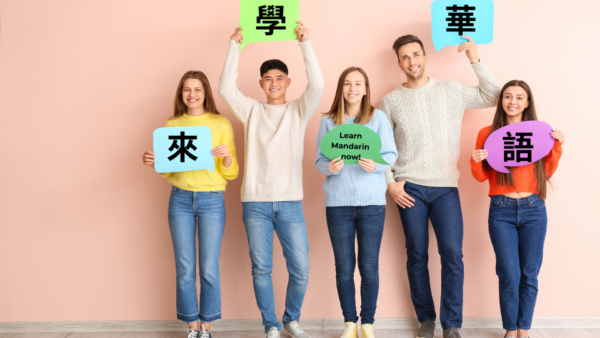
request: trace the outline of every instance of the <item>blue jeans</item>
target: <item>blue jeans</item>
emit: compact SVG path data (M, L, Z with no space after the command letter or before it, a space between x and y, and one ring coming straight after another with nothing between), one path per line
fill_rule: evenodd
M361 277L361 298L362 302L360 315L362 324L373 324L376 309L379 287L379 255L385 220L385 206L381 205L374 206L342 207L326 207L326 214L329 233L334 253L335 261L337 290L345 322L358 322L356 307L354 276L356 263L355 246L355 236L358 242L358 266Z
M427 187L406 182L404 188L406 193L415 199L414 207L403 209L398 206L406 239L407 257L407 268L412 300L419 321L436 320L436 314L430 286L430 278L428 268L428 219L431 221L437 240L442 268L442 284L440 308L440 320L443 329L454 328L461 328L462 323L464 271L462 248L463 236L463 220L458 189L454 187Z
M492 196L489 214L489 232L496 256L496 270L499 280L499 295L503 327L506 331L519 329L530 330L538 291L538 276L542 262L544 242L547 228L547 217L545 203L535 194L525 198L515 199L500 195Z
M309 266L308 261L308 239L302 205L301 201L286 201L282 202L243 202L243 218L248 238L250 256L252 263L252 270L254 290L258 307L261 312L266 333L271 327L276 327L281 331L283 326L278 322L275 311L274 294L271 275L273 264L273 232L276 232L282 247L289 275L283 320L284 324L299 320L302 306L308 283Z
M180 189L173 186L169 202L168 219L173 243L176 265L176 290L177 318L187 323L194 322L199 319L204 322L211 322L221 318L221 295L219 261L220 252L225 222L225 208L223 191L195 192ZM196 286L196 228L198 232L199 263L201 292L200 297L200 312L198 312L198 304Z

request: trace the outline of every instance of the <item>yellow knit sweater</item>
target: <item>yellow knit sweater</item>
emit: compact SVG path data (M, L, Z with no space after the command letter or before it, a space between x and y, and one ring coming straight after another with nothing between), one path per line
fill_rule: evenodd
M212 143L213 148L225 144L228 148L233 162L231 166L227 168L223 164L223 158L215 158L215 170L212 172L207 169L170 173L161 173L160 175L167 178L173 185L183 190L196 191L224 191L228 180L234 180L238 175L239 168L236 158L236 152L234 143L232 126L229 120L225 116L209 113L199 116L190 116L185 114L177 118L171 119L166 122L166 127L175 127L206 126L211 129Z

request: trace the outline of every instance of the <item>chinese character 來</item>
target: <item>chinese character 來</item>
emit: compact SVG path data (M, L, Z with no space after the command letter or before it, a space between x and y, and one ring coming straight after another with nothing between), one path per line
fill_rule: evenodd
M473 17L474 13L468 11L474 10L473 11L477 8L466 5L461 7L454 5L447 8L449 17L445 19L449 22L446 32L458 32L459 36L461 36L466 32L475 32L474 24L473 22L477 19Z
M267 26L256 26L256 30L268 30L264 34L268 36L273 35L274 30L285 30L287 26L277 26L281 23L285 24L286 20L284 14L284 6L265 5L257 7L259 11L259 15L257 18L257 24L270 24Z
M186 136L185 132L181 131L180 135L176 136L169 136L168 138L174 141L168 151L172 151L175 149L179 149L175 153L168 157L169 161L171 161L180 155L180 162L185 162L186 155L190 157L194 161L196 161L197 157L187 150L191 148L196 151L197 147L193 145L193 140L197 140L197 136ZM185 140L189 140L187 146L185 146ZM181 145L177 145L179 140Z

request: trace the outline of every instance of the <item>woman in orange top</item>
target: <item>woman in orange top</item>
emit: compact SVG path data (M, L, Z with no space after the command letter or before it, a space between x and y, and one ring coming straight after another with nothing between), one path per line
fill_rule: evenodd
M555 140L554 146L548 155L534 163L519 167L510 168L511 173L505 174L495 171L485 160L488 154L483 147L488 136L496 130L510 124L526 121L533 121L537 119L533 96L530 88L524 81L512 80L503 87L492 125L482 129L478 134L476 149L472 152L471 167L473 176L480 182L489 181L491 202L489 213L489 232L496 256L496 271L499 278L500 303L503 327L507 331L504 337L528 337L527 331L531 326L538 288L537 278L542 262L543 248L547 225L547 217L545 202L548 181L556 169L562 153L563 133L554 129L551 135Z

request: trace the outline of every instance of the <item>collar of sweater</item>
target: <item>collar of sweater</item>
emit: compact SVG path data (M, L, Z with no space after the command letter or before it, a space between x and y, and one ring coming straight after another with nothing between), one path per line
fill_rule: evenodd
M428 91L430 89L439 81L431 77L429 77L429 81L425 86L418 88L405 88L403 84L398 88L402 91L408 93L416 93Z

